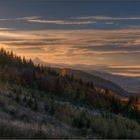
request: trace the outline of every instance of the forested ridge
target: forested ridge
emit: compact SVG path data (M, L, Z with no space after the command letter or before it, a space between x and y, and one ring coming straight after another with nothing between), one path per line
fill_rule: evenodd
M128 102L123 102L120 97L116 96L110 89L99 89L95 86L93 82L85 81L79 78L76 78L72 75L65 74L63 71L57 71L55 68L47 67L40 65L35 65L31 60L27 60L16 55L12 52L9 52L1 48L0 53L0 111L1 115L0 120L0 137L3 138L71 138L140 138L140 112L137 107L137 103L139 102L139 95L133 97L129 97Z

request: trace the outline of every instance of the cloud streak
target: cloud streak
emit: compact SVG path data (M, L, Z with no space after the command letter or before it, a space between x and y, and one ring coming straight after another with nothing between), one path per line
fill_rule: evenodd
M72 27L73 25L78 28L82 27L86 27L90 25L90 28L102 27L103 28L111 28L109 27L119 28L123 27L127 28L128 26L132 26L130 22L129 24L128 21L135 21L140 22L140 17L120 17L102 16L89 16L73 17L57 18L58 19L53 18L49 18L40 16L27 16L23 17L11 18L0 19L0 22L9 23L7 24L11 23L15 24L15 22L20 23L21 25L26 23L37 24L48 24L49 27L52 27L49 25L53 25L53 26L58 28L57 24L58 26L59 24L61 28L61 25L65 25L65 27ZM125 24L120 23L123 21L125 21ZM138 25L135 25L135 27L136 29ZM91 26L91 25L95 25L96 26Z
M135 16L131 17L118 17L104 16L83 16L79 17L73 17L70 19L74 19L87 20L140 20L140 17L133 17Z
M73 21L59 20L48 20L34 19L30 20L32 19L26 21L37 23L42 23L53 24L66 25L83 25L92 24L96 24L96 22L94 21Z
M42 19L42 17L40 16L31 16L27 17L23 17L13 18L4 19L0 19L0 21L23 21L37 23L42 23L51 24L66 25L85 25L92 24L96 24L96 21L92 21L88 20L90 21L85 20L81 21L77 20L66 19L68 20L64 19L66 20L62 19L52 19L54 20L50 19L52 20L48 19Z

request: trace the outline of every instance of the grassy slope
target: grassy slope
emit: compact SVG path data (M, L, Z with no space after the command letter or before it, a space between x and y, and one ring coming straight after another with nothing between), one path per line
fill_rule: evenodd
M0 129L1 127L0 134L0 138L140 138L140 125L133 121L114 114L106 113L93 108L91 109L80 105L76 105L69 101L62 100L55 96L34 90L24 88L14 85L5 84L1 83L0 86Z

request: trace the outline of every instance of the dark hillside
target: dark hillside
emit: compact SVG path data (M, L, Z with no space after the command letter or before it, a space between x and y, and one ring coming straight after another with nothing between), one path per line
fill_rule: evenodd
M40 65L36 66L31 60L26 60L25 58L21 58L15 55L11 52L8 52L1 48L0 53L0 138L140 138L140 119L140 113L136 105L139 101L139 97L132 97L125 102L124 102L109 89L105 88L97 88L92 81L85 80L72 74L73 73L68 73L64 70L59 71L53 68L49 67L45 67Z
M110 107L112 103L112 98L116 97L117 96L113 95L111 91L106 89L102 90L96 90L96 88L93 83L93 82L84 81L79 77L75 78L72 74L67 74L63 75L63 73L59 72L52 68L48 67L44 67L39 65L35 66L31 60L27 61L23 58L23 59L14 55L12 52L9 53L2 49L0 52L0 75L1 81L3 81L13 83L27 88L31 88L36 89L41 91L50 92L53 94L75 100L78 102L84 103L88 105L93 105L97 107L110 108Z
M69 69L65 68L67 69L60 69L60 71L65 71L65 73L69 74L67 75L72 75L76 78L81 78L85 81L89 81L93 82L95 87L106 89L110 89L115 94L122 97L127 97L131 95L132 94L126 91L122 88L116 84L115 84L112 82L108 80L102 78L93 74L88 73L78 70Z

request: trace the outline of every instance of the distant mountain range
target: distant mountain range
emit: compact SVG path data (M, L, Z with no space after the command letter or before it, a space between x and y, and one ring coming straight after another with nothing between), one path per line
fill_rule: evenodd
M66 73L70 75L72 75L77 78L81 78L85 81L92 81L96 87L102 88L105 89L109 89L111 90L118 95L122 97L127 97L132 95L132 93L130 92L125 91L125 90L118 85L112 82L110 81L112 80L107 80L103 77L95 75L96 74L91 74L80 70L76 70L65 68L60 70L65 70L65 74Z
M138 77L131 77L118 75L114 75L107 73L95 71L90 72L91 74L102 77L103 78L111 81L117 84L127 91L134 93L138 93L140 89L140 78Z
M125 97L130 96L137 92L139 84L139 79L130 77L118 76L106 73L103 73L98 71L92 70L90 66L82 65L75 65L57 64L50 64L42 61L38 58L36 58L35 60L34 58L34 63L38 64L47 65L53 67L62 68L59 70L65 70L66 73L71 74L78 78L82 78L82 79L87 81L91 81L95 84L94 85L100 88L108 88L112 90L112 91L116 93L120 96L121 96Z

